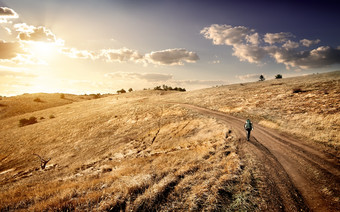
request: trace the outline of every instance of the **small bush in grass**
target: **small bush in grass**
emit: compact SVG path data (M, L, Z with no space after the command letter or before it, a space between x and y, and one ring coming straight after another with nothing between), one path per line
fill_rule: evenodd
M24 118L20 120L19 121L19 126L22 127L24 126L33 124L37 123L37 118L35 117L31 117L28 119Z
M60 94L60 98L63 99L65 99L65 95L64 94Z
M262 75L260 75L259 80L260 81L264 81L265 79L266 78Z
M40 117L40 120L46 119L44 117Z
M275 79L282 79L282 75L281 74L277 74L275 77Z
M56 117L54 115L50 115L49 118L52 119Z
M32 101L37 102L43 102L40 98L36 98Z

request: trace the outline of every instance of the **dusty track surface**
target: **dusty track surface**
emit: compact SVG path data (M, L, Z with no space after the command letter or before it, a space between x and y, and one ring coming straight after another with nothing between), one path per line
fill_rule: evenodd
M202 114L210 116L225 122L233 127L234 133L240 138L239 154L250 157L255 162L256 168L259 172L260 184L259 188L263 202L260 207L261 210L286 211L340 211L340 166L339 159L323 150L320 146L293 138L255 124L250 141L246 141L245 136L245 132L243 128L244 120L219 112L187 104L179 104L184 107L194 110Z

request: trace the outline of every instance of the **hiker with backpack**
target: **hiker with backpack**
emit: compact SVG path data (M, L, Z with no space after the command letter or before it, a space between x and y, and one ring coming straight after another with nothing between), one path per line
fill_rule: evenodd
M247 119L245 124L244 127L247 132L247 141L249 141L250 137L250 133L253 129L253 125L251 121L248 119Z

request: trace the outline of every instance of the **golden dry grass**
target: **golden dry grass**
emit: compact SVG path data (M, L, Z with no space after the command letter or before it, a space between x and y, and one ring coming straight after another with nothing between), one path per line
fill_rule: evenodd
M228 113L245 118L248 117L258 122L264 126L272 128L295 135L301 138L315 141L329 146L338 150L340 147L340 77L340 71L321 74L317 74L300 77L281 79L277 79L260 82L237 84L211 88L180 94L172 95L170 101L180 101L184 103L188 103Z
M175 105L160 103L159 97L166 93L147 91L143 95L136 93L80 102L10 117L0 120L0 186L0 211L25 210L39 211L50 210L71 210L112 211L123 210L142 211L159 210L163 211L174 210L235 210L254 209L256 204L250 201L254 189L249 183L251 169L241 169L241 158L237 155L236 140L232 132L226 140L225 135L229 128L213 119L201 116ZM47 117L52 114L56 117L52 119L44 119L35 124L18 128L18 120L28 116ZM52 157L45 170L39 170L39 159L31 154L36 153L45 158Z
M2 97L0 100L0 119L6 118L31 112L47 109L52 107L56 107L72 103L73 102L77 102L86 100L90 100L96 98L96 95L83 95L63 94L53 93L55 94L39 93L33 94L25 94L17 96L9 97ZM109 95L101 95L102 98Z

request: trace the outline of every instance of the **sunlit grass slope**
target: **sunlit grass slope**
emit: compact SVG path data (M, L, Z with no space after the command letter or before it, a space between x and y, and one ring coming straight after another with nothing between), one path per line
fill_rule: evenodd
M22 210L82 210L99 211L108 210L115 211L124 210L128 211L173 210L251 210L255 208L255 192L249 182L254 180L251 170L243 167L236 148L236 139L232 131L226 139L226 134L231 128L209 118L201 116L178 106L160 102L159 98L164 92L145 91L140 94L135 93L79 102L24 114L0 120L0 205L1 211ZM22 127L18 127L18 120L31 116L46 117L35 124ZM44 158L52 158L44 171L39 169L40 161L33 153L38 154ZM47 119L52 113L55 118Z
M300 77L277 79L258 82L222 86L174 95L170 98L174 101L193 104L246 118L248 117L257 121L264 126L276 129L296 135L304 139L311 140L330 146L336 149L340 149L340 71L327 73L311 75Z

